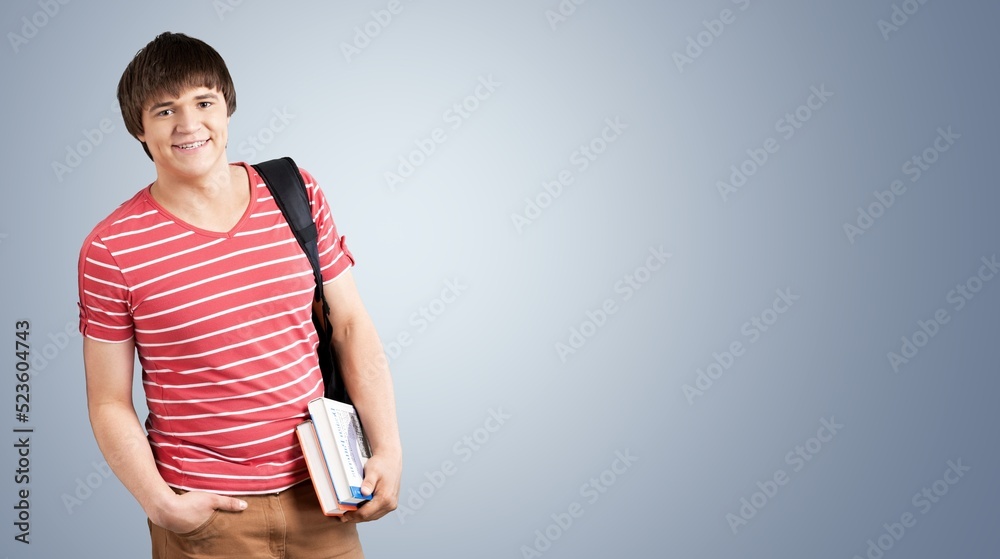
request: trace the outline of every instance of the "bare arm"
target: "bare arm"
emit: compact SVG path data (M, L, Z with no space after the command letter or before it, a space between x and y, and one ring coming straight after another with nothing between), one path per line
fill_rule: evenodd
M376 493L374 499L358 509L347 513L341 518L345 521L374 521L397 507L402 466L402 452L396 414L393 386L387 360L376 330L362 302L349 269L339 279L324 285L324 295L330 307L330 317L333 330L333 344L339 360L346 388L361 419L372 450L372 457L367 461L362 492L366 494Z
M84 362L86 371L88 407L91 424L99 447L112 470L127 489L131 492L152 522L167 529L180 533L192 531L208 519L214 509L240 511L247 505L241 500L203 492L191 492L179 497L166 483L157 471L152 452L132 403L132 382L134 358L134 343L130 341L121 343L107 343L84 338Z

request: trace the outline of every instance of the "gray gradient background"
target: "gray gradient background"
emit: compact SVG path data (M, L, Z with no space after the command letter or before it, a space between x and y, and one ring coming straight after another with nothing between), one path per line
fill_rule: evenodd
M230 127L230 160L292 156L319 179L359 261L354 275L385 343L407 332L413 343L392 358L405 456L401 505L413 509L361 527L368 557L522 557L542 533L559 534L541 557L722 557L853 558L909 511L917 521L884 557L993 557L998 516L996 412L999 277L957 312L945 297L1000 249L996 181L998 116L995 83L1000 5L929 0L886 40L876 22L892 15L891 0L862 3L736 2L585 2L554 29L545 17L559 2L411 2L349 63L340 48L388 2L245 2L220 15L212 2L68 2L24 45L2 47L5 197L0 214L0 257L4 265L2 320L10 340L16 320L29 319L36 366L31 379L31 545L14 542L14 381L10 373L2 384L0 473L0 557L147 557L145 515L117 480L100 478L102 459L87 422L82 363L76 320L76 259L84 235L104 216L153 178L153 167L125 129L114 103L115 84L131 56L158 33L169 29L205 39L227 58L240 102ZM531 226L518 233L510 218L564 168L576 178ZM438 126L448 137L405 183L392 191L383 176ZM770 136L781 148L726 202L715 186ZM886 357L941 307L951 320L897 373ZM842 228L897 178L908 190L852 244ZM740 340L747 351L692 404L682 390L718 353ZM608 298L619 307L579 351L562 361L555 348ZM735 535L726 519L780 468L790 479ZM736 20L681 72L671 58L726 8ZM940 126L961 136L916 183L902 172L903 163L932 145ZM569 160L615 116L629 127L582 173ZM807 101L812 85L834 94L789 140L776 133L775 122ZM797 473L785 459L831 416L844 427ZM58 179L52 167L106 117L113 128L73 171ZM771 306L779 287L800 297L754 344L742 325ZM941 478L950 459L971 468L925 515L912 497ZM651 246L673 255L628 301L614 286L644 263ZM489 76L501 84L456 131L442 118ZM431 304L454 277L467 288L422 332L410 315ZM617 450L637 458L593 504L580 489L613 465ZM36 1L19 0L0 7L1 30L15 34L41 8ZM251 153L242 141L267 129L275 110L295 115L264 149ZM477 451L464 452L462 440L485 426L492 409L510 416ZM422 503L413 496L450 459L455 472ZM549 526L576 501L584 513L563 531ZM88 478L97 488L69 511L65 502Z

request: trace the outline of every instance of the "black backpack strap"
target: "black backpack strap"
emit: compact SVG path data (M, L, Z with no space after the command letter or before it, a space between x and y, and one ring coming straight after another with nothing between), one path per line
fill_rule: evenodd
M324 392L326 397L348 403L351 401L346 393L332 345L332 328L328 320L329 307L323 295L323 285L317 240L318 235L306 189L297 165L289 156L252 165L264 181L293 232L300 246L308 258L313 270L316 286L313 309L313 321L319 336L318 354L325 388Z
M312 266L317 287L315 297L317 301L322 300L322 281L317 242L317 229L313 219L305 185L297 166L289 156L252 165L264 181L306 255Z

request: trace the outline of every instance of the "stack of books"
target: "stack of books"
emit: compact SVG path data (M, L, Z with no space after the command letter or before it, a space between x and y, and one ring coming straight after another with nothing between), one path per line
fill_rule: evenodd
M364 476L364 465L372 454L356 411L352 405L322 397L309 401L308 408L311 418L298 425L296 431L313 485L324 513L329 516L339 516L350 510L356 510L358 505L372 498L361 493L361 486Z

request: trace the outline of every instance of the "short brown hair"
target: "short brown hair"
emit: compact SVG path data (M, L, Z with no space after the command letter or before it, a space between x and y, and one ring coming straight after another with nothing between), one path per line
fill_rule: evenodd
M118 85L117 95L126 129L135 137L143 133L142 112L153 102L155 97L166 94L178 97L184 89L195 87L207 87L219 90L226 100L228 113L230 117L236 110L236 99L235 90L231 77L224 61L217 51L203 41L178 33L165 32L159 35L136 54L123 73Z

